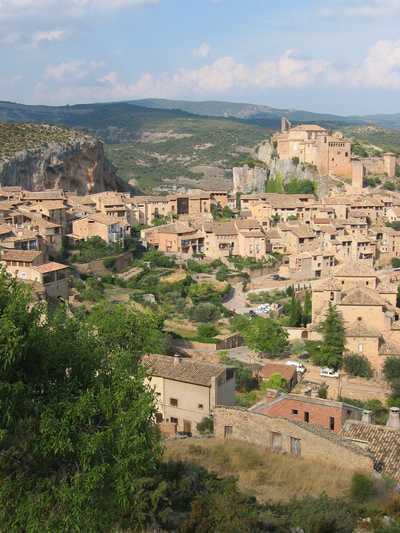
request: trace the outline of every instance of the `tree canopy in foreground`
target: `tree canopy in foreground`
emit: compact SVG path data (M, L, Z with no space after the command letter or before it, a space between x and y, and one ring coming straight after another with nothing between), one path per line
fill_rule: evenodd
M75 317L61 309L51 316L42 304L33 304L28 289L0 272L0 520L3 531L108 531L117 526L123 529L136 521L137 498L144 479L152 475L158 467L162 451L160 438L152 422L155 411L153 394L144 386L144 372L138 356L144 346L145 330L153 341L158 336L156 324L149 315L130 312L128 323L138 328L132 355L132 340L121 332L113 334L104 324L104 309L100 309L90 320ZM110 323L117 327L119 308L107 310Z

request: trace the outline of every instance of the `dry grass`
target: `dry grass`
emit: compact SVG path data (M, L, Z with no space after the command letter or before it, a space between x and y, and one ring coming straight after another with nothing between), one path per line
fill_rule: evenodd
M233 475L238 478L239 485L242 490L255 496L261 501L283 502L293 497L317 496L324 492L331 496L342 496L349 490L352 473L348 470L285 455L275 454L260 447L237 441L220 441L216 439L201 440L190 439L178 441L168 441L165 459L184 460L198 464L222 476Z
M175 283L182 281L186 278L187 274L187 272L183 270L176 270L170 274L162 277L161 281L164 283L170 284Z

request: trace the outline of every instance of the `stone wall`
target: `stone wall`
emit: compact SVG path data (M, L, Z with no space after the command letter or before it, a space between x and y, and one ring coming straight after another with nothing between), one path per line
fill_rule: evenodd
M231 438L244 441L267 448L274 448L277 441L281 441L280 453L291 453L294 445L300 445L300 456L307 459L329 464L343 468L360 471L373 471L373 457L367 452L334 434L324 430L320 430L314 426L305 427L305 423L297 423L281 418L271 418L265 415L248 411L240 408L217 407L214 412L214 431L217 438L226 438L227 434Z

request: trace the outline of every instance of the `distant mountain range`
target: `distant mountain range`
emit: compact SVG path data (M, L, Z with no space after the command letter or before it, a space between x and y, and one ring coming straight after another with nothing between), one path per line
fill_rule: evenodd
M264 105L218 101L194 101L158 99L144 99L123 102L109 103L84 104L61 106L27 105L9 102L0 102L0 121L7 122L45 122L95 130L103 130L110 127L123 128L133 131L139 129L150 120L166 120L179 117L197 116L232 119L254 123L267 128L277 129L283 116L295 123L304 122L318 123L327 127L361 126L370 124L385 128L400 129L400 113L392 114L382 114L359 116L347 116L290 109L279 109Z
M316 113L302 110L284 109L273 108L269 106L244 103L239 103L219 101L200 101L202 102L179 100L155 99L142 99L129 102L135 105L154 109L173 110L179 110L198 115L207 116L231 118L255 122L268 126L268 123L277 123L282 117L286 117L290 120L296 123L301 122L306 122L317 123L328 126L365 125L371 124L385 128L400 128L400 113L392 114L387 114L343 116L339 115L323 113Z

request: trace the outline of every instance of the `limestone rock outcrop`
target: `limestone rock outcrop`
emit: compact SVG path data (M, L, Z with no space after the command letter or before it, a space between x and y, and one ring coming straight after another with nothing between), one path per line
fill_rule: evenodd
M106 190L118 190L125 189L126 185L117 177L115 169L105 156L103 143L93 136L73 130L45 125L17 124L19 125L0 124L0 184L4 186L21 186L28 190L38 190L60 188L80 194L99 192Z
M247 164L242 167L233 167L233 193L253 193L264 192L268 174L267 169L260 167L250 168Z

